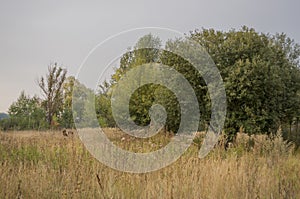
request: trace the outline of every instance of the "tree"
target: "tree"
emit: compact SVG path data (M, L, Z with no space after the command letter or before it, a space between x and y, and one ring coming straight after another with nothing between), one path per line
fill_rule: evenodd
M45 118L45 112L41 105L41 100L37 97L35 96L31 98L31 97L26 95L24 91L22 91L19 97L16 102L13 103L9 108L9 120L6 124L7 124L6 129L15 129L19 130L32 129L36 129L38 130L42 128L46 128L47 124Z
M74 85L76 80L75 77L71 76L69 77L67 77L63 85L63 109L61 113L61 117L59 118L59 122L62 127L67 128L74 128L75 126L73 118L72 108L73 94Z
M96 95L94 91L78 81L78 80L74 79L72 91L72 114L77 128L93 128L98 126L98 121L96 117L97 117L95 111L95 101Z
M187 41L178 39L167 41L165 49L160 56L161 63L170 67L178 72L183 75L186 80L188 81L196 95L198 101L200 113L201 113L200 120L198 130L203 131L208 126L207 122L210 118L211 113L210 108L210 100L208 96L208 89L206 84L204 80L198 70L187 60L172 52L185 52L190 55L188 57L193 54L197 54L200 52L193 52L193 49L189 48L189 45ZM168 115L167 123L166 125L167 129L176 132L179 127L181 120L180 105L177 100L175 94L165 88L161 88L156 91L158 93L157 96L161 96L158 99L159 103L166 107ZM190 101L187 95L185 101ZM178 88L180 90L180 84Z
M248 133L256 133L260 132L267 133L275 132L279 126L288 123L292 123L296 116L300 114L299 104L300 100L299 96L300 86L299 88L300 78L299 64L300 48L296 43L283 34L272 35L255 32L257 31L244 27L240 30L233 30L226 32L216 31L212 29L199 31L199 30L191 32L191 37L199 42L208 52L212 57L216 65L220 71L226 88L227 100L227 115L225 129L228 135L232 137L242 127Z
M44 95L43 107L45 108L47 121L50 126L53 125L53 118L59 115L63 109L63 84L66 78L66 76L67 70L63 69L60 66L59 68L56 62L54 65L50 65L48 68L48 73L45 78L43 77L42 77L38 80L38 84L42 91L43 97Z
M157 37L153 36L151 33L140 38L134 47L133 50L126 53L122 56L120 63L120 68L118 68L112 76L111 84L110 86L112 90L120 79L126 72L135 67L145 64L159 62L159 49L161 45L161 40ZM130 114L131 118L136 124L144 126L149 124L150 122L149 110L153 104L155 100L155 91L158 85L153 84L141 85L142 79L141 79L143 71L141 68L140 74L136 74L136 78L132 80L132 84L137 85L139 89L136 90L131 97L129 107ZM123 117L121 114L119 117Z
M110 85L109 83L105 81L102 85L99 86L99 89L95 99L96 101L95 107L96 109L96 113L99 123L101 127L114 127L115 125L115 121L113 117L112 112L110 97L109 90Z
M120 63L120 68L118 68L112 76L112 80L109 86L112 91L119 81L129 70L144 64L150 64L149 67L155 67L156 70L151 71L154 74L145 74L150 78L155 75L158 78L165 78L157 66L161 63L169 66L183 74L185 77L197 92L202 106L201 112L207 113L209 117L209 112L203 110L210 106L203 102L207 91L203 80L198 72L189 62L178 56L168 51L160 51L161 43L160 39L150 34L148 34L139 39L132 51L125 53L122 57ZM164 86L153 83L151 84L141 85L143 74L144 72L142 67L133 79L131 78L132 84L139 88L131 95L129 106L129 110L131 118L136 124L144 126L149 124L151 119L149 113L150 108L155 104L159 104L163 106L167 112L166 129L170 131L176 132L179 127L181 117L180 106L174 94L169 89ZM166 45L167 50L174 50L180 43L180 39L175 41L169 41ZM127 118L123 118L122 111L115 115L125 121ZM122 104L119 104L117 110L122 110Z

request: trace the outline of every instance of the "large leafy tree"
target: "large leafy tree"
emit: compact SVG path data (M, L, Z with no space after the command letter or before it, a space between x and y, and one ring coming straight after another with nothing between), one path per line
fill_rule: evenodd
M299 93L300 89L299 85L300 81L299 62L298 62L300 54L299 47L295 42L283 34L278 34L274 36L257 32L244 26L240 31L233 30L226 32L216 31L212 29L191 32L191 37L196 40L204 46L213 59L220 71L225 84L227 97L228 113L226 123L226 130L228 134L233 135L242 127L249 133L266 132L273 132L281 125L285 123L291 123L299 113Z
M66 75L67 71L58 66L56 62L55 64L51 64L48 68L48 72L45 77L41 77L38 81L38 84L41 89L44 98L43 105L46 111L46 115L47 121L49 125L53 125L54 119L55 118L60 115L63 109L63 85L66 78Z
M152 76L157 76L157 78L165 78L163 74L160 73L160 69L153 63L157 63L167 65L173 68L183 74L197 92L199 97L199 101L204 101L204 97L206 94L206 88L203 80L197 70L193 68L190 63L177 55L169 52L169 51L160 51L161 43L160 39L150 34L148 34L138 40L138 41L132 50L123 55L120 62L120 66L112 76L112 80L110 85L108 85L112 90L119 81L129 70L142 65L147 64L152 67L156 67L152 74L146 74L146 78ZM153 83L151 84L141 85L143 72L143 68L141 68L135 78L131 79L131 84L134 84L138 88L131 96L129 109L132 121L139 125L147 125L151 121L149 111L153 104L159 104L163 106L167 112L166 129L170 131L177 132L180 122L181 117L179 104L174 93L164 86ZM175 41L169 41L166 46L167 50L173 50L181 43L180 39ZM202 107L201 113L205 113L204 109L206 109L206 103L201 103ZM111 110L107 111L107 115L111 116ZM118 117L124 117L120 114L117 114ZM119 109L123 109L121 103ZM107 109L101 108L102 112ZM202 123L203 125L205 123L203 118ZM101 100L103 101L103 94Z

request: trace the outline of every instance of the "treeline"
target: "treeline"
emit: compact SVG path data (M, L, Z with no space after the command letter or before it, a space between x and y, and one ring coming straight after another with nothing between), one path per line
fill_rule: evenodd
M53 129L62 128L70 128L74 127L71 107L72 103L72 88L75 77L66 77L67 71L58 66L56 62L48 67L48 72L45 77L42 77L36 82L40 88L43 95L43 99L37 96L29 97L23 90L17 100L11 104L8 111L9 117L4 119L0 120L0 125L2 130L43 130L51 128Z
M300 113L300 77L299 62L300 50L299 45L283 33L274 35L261 33L247 27L243 27L239 30L232 30L225 32L208 29L196 30L189 33L188 37L196 41L202 45L211 57L220 72L225 86L226 94L227 112L224 130L230 139L234 138L237 132L241 130L249 134L260 133L275 133L280 127L284 132L284 136L299 140L298 125ZM111 81L102 85L103 91L99 97L99 109L98 115L102 122L113 124L109 104L111 92L127 71L139 65L150 63L159 63L169 66L182 74L190 83L198 99L201 116L199 130L206 130L209 124L211 113L211 101L206 83L199 72L186 60L172 52L181 51L184 46L184 41L180 39L170 40L165 43L165 51L156 50L163 45L159 38L150 34L141 38L131 50L122 56L119 67L112 76ZM131 97L129 107L132 119L139 125L146 125L150 123L149 110L154 103L162 104L165 108L167 113L166 129L170 131L176 132L180 123L180 107L175 95L166 88L155 84L149 84L141 87L135 91ZM193 54L192 49L187 49L188 53ZM139 84L138 75L134 83ZM142 46L148 47L141 50Z
M191 31L187 36L201 44L210 56L219 70L225 86L226 94L227 112L224 130L231 139L242 128L244 132L251 134L256 133L275 133L280 127L285 130L287 136L293 136L298 138L298 124L300 113L300 76L299 63L300 49L298 44L284 34L278 34L274 35L259 33L253 29L244 27L239 30L232 30L225 32L206 29ZM188 81L196 94L201 114L199 130L207 129L211 115L211 101L206 83L199 72L186 60L172 52L176 52L182 45L183 39L168 40L165 44L165 50L158 50L163 44L159 38L150 34L142 37L132 49L121 57L120 67L116 69L110 80L99 86L99 90L95 92L90 91L95 95L95 106L99 124L103 127L112 127L116 126L111 109L111 100L112 91L127 71L139 65L158 63L169 66L182 74ZM21 130L26 129L69 128L74 127L72 111L72 90L75 82L86 90L74 77L66 77L66 71L55 65L50 66L47 76L39 79L38 83L44 95L41 99L37 97L29 97L23 91L17 101L13 103L9 109L10 118L1 120L1 128L6 130L13 129ZM167 113L166 130L176 132L180 123L180 107L175 95L165 87L155 84L147 84L136 90L131 97L129 109L131 118L137 125L149 125L150 119L149 110L154 103L163 105ZM83 120L86 114L83 108L81 113L75 113L75 119ZM143 46L148 46L148 48L139 48ZM138 77L135 82L139 84Z

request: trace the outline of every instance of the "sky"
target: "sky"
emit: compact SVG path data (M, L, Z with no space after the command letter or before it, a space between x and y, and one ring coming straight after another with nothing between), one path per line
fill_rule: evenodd
M46 74L49 64L56 62L68 69L68 75L76 75L79 67L89 52L98 44L113 35L126 30L143 27L156 27L169 28L184 33L197 29L206 28L227 31L233 28L238 29L245 25L261 32L274 34L283 32L300 44L300 1L296 0L226 0L212 0L208 1L196 0L173 1L169 0L153 0L149 1L141 0L118 1L114 0L106 1L102 0L94 1L60 1L56 0L42 1L29 0L25 1L7 0L0 0L0 112L7 112L8 108L18 97L23 89L29 95L41 95L37 82L38 78ZM107 52L112 51L114 47L110 46Z

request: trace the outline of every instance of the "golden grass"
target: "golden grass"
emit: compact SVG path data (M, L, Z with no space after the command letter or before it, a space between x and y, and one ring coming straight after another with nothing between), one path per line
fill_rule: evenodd
M262 135L249 137L244 134L239 134L235 143L226 151L221 147L217 147L204 159L198 159L198 144L193 144L183 156L173 164L160 170L143 174L131 174L114 170L100 163L92 157L76 136L66 138L59 132L28 132L18 132L0 133L0 198L214 198L300 198L300 155L294 152L291 146L282 140L279 135L271 138ZM115 129L107 129L107 135L120 147L136 150L148 151L167 142L170 138L162 135L144 140L134 139L129 136L125 137ZM141 149L141 145L147 149Z

